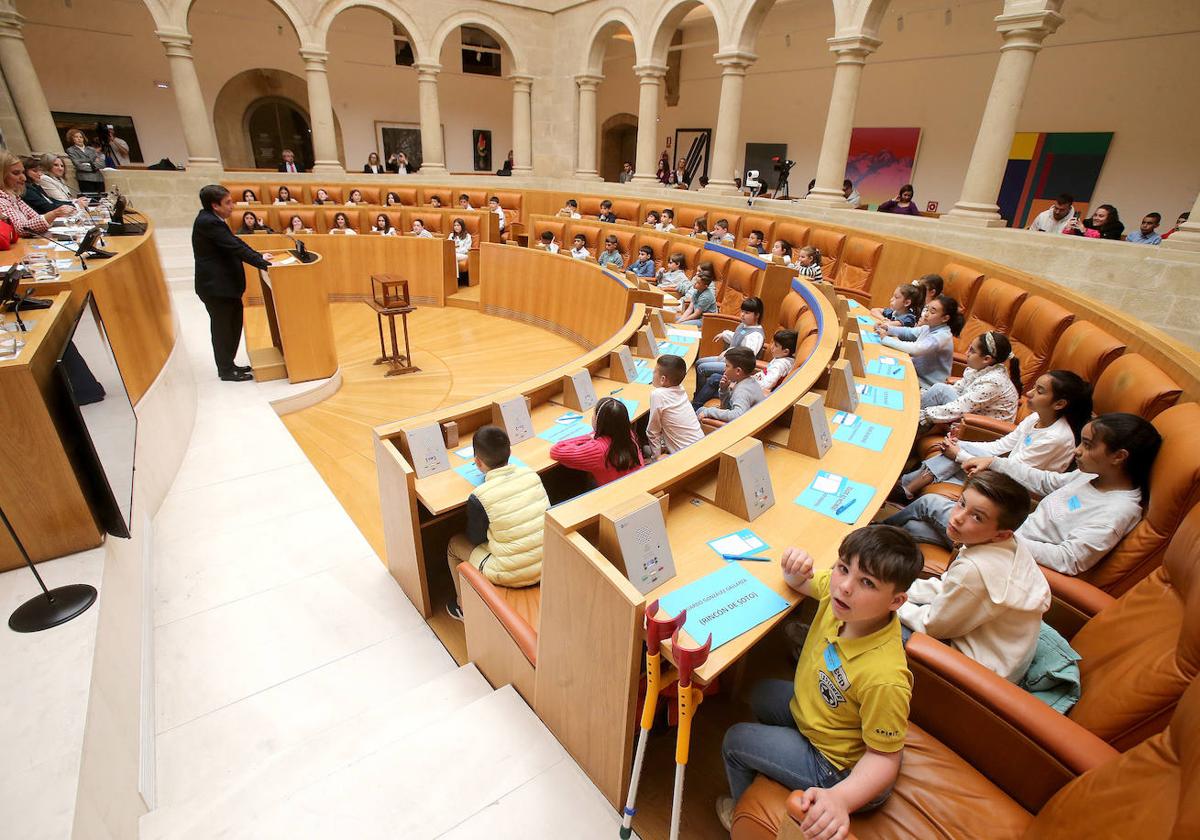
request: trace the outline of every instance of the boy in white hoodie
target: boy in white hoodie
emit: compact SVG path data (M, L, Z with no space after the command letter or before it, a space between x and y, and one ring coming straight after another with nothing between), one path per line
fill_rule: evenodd
M947 525L948 536L961 549L942 577L915 581L909 589L908 601L897 610L901 622L912 629L937 637L1012 683L1019 682L1028 669L1036 651L1042 616L1051 604L1050 588L1028 548L1014 538L1014 532L1029 516L1030 498L1024 487L1010 477L992 470L976 471L967 481Z

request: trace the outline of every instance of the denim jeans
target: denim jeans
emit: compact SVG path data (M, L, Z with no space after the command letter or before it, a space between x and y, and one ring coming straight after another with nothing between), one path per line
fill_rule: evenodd
M953 401L959 397L953 386L946 383L935 383L921 392L921 408L924 409L934 406L944 405Z
M966 475L958 463L944 455L939 454L928 459L914 470L901 476L901 484L906 486L926 470L932 474L935 481L961 485L965 483Z
M952 510L956 503L948 498L931 492L918 498L900 511L884 520L884 524L900 527L912 535L916 541L938 545L951 550L954 546L946 533L946 527Z
M698 318L690 320L678 322L679 325L683 325L701 327L702 325L702 318Z
M702 379L695 393L692 403L693 408L698 410L703 407L709 400L719 396L720 390L720 381L724 374L724 368L722 367L721 371L711 373L706 378Z
M723 373L724 369L724 359L720 357L705 357L697 360L695 367L697 390L701 387L710 375L718 372Z

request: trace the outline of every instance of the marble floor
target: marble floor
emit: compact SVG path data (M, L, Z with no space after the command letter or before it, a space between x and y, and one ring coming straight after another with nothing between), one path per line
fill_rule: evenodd
M204 309L190 292L181 255L187 231L165 231L158 236L197 387L197 421L184 461L154 523L157 803L141 822L142 838L523 837L611 837L618 817L543 725L509 686L493 690L472 666L458 667L402 593L281 422L270 401L286 394L286 384L222 383L215 378ZM37 638L38 646L6 630L0 633L0 658L6 669L0 735L7 756L0 771L0 836L62 838L69 837L75 789L62 783L78 762L94 631L86 617ZM43 564L47 578L98 583L103 561L100 551ZM10 608L32 593L28 571L0 574L0 608ZM38 797L37 810L55 820L23 823L16 804Z

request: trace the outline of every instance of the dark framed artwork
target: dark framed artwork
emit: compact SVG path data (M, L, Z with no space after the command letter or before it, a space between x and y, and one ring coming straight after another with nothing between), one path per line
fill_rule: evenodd
M403 152L415 169L419 169L423 161L421 133L419 125L415 124L376 121L377 149L381 161L386 162L395 152Z
M712 129L706 128L682 128L675 131L674 140L676 158L682 157L686 163L686 172L689 189L701 177L707 179L709 172L709 163Z
M492 132L488 130L475 129L473 133L473 171L492 171Z
M67 131L78 128L86 135L89 143L98 136L98 126L102 124L113 126L115 136L125 141L129 148L130 163L143 163L144 159L132 117L126 116L72 112L51 111L51 115L64 148L70 145L66 140Z

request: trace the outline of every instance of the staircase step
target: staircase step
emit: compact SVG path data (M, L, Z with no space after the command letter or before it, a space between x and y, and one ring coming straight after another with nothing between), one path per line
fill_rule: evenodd
M404 751L397 742L408 740L425 728L441 729L445 721L493 694L490 687L473 665L467 665L417 686L398 697L341 720L311 737L273 755L268 761L243 770L219 791L202 793L178 805L168 805L151 812L140 819L140 840L206 840L210 838L239 836L257 813L271 810L279 802L351 766L375 752L392 748Z

